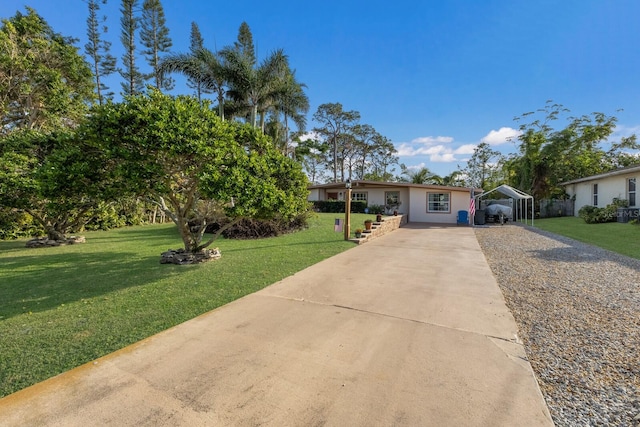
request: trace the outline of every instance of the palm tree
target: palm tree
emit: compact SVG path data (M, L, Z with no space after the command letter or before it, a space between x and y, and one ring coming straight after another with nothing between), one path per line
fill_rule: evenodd
M441 185L443 181L442 177L432 172L427 168L423 167L417 170L412 170L408 168L401 164L402 170L402 174L407 176L409 178L408 181L414 184L432 184Z
M211 91L217 95L218 107L219 116L224 120L225 116L224 106L225 102L226 87L228 79L228 70L224 63L220 54L205 48L200 48L191 53L173 54L162 59L158 67L161 73L179 72L189 77L192 81L197 82L204 88Z
M291 71L287 66L286 72L280 83L279 90L276 91L275 104L274 109L277 116L283 115L285 141L283 149L283 154L288 154L290 147L290 139L289 118L293 121L297 128L298 132L304 132L306 127L307 120L306 115L309 110L309 99L303 89L307 87L305 84L297 81L295 75L295 70Z
M220 51L226 65L229 89L227 95L249 114L249 121L253 127L257 127L258 112L261 111L260 127L264 128L265 115L268 108L275 104L282 75L287 66L287 57L282 49L278 49L262 61L259 66L254 66L256 60L239 49L232 48L226 48Z
M451 174L447 175L442 178L442 183L443 185L452 186L460 186L463 180L463 175L462 171L458 170L454 170L456 171L451 172Z

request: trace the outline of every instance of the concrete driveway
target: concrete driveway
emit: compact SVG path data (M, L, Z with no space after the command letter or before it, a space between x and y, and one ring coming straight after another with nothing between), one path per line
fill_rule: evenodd
M128 426L316 426L541 426L553 424L521 344L517 341L516 326L470 227L417 226L413 224L332 257L267 288L100 359L0 400L0 426L76 426L99 425Z

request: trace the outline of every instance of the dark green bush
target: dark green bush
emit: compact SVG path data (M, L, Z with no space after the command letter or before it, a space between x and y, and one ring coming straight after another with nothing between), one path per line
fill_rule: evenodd
M619 207L627 207L628 203L626 200L614 198L612 203L603 208L592 206L584 206L578 211L579 217L583 219L586 223L591 224L597 223L616 222L617 218L617 211Z
M325 201L313 201L313 207L316 212L325 213L345 213L345 202L336 200L329 200ZM363 201L351 201L351 213L365 213L365 209L367 208L367 203Z
M279 218L268 220L263 220L244 218L238 223L221 233L225 238L234 239L256 239L260 238L273 237L303 229L308 226L308 220L314 212L304 212L289 220ZM223 223L212 223L207 226L207 233L213 233L220 229Z

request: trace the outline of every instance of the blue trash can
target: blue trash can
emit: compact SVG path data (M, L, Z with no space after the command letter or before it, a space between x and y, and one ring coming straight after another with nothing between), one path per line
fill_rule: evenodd
M460 225L467 225L469 224L468 215L468 211L464 210L460 210L457 214L457 224Z

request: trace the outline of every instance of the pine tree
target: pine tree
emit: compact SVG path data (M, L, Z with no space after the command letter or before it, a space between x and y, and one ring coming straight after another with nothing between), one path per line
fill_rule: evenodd
M199 29L198 25L194 22L191 23L190 44L190 53L195 57L204 47L204 40ZM206 88L202 81L193 79L194 78L188 78L187 85L190 88L195 89L198 100L201 100L201 95L204 94L212 93L212 91Z
M125 49L125 52L122 59L124 68L119 70L120 74L125 79L125 83L121 83L124 95L132 95L144 91L144 77L136 65L135 60L136 55L135 34L139 26L139 18L134 15L138 6L138 0L122 0L121 13L121 41Z
M100 3L96 0L87 0L89 14L87 21L87 37L89 41L85 45L85 52L90 58L91 63L96 84L96 90L99 104L102 105L105 100L112 99L114 94L113 92L107 92L110 88L103 82L103 78L115 72L116 70L116 58L110 54L111 43L101 38L101 34L106 33L108 29L105 25L100 29L100 25L106 21L106 15L99 19L98 12L100 9ZM106 4L107 0L102 0L101 3Z
M166 21L163 8L160 0L144 0L143 4L141 24L141 39L142 43L145 48L142 52L145 56L148 63L152 69L152 73L146 77L153 80L155 87L159 89L171 90L174 85L174 81L169 77L165 77L159 72L158 67L160 60L159 54L168 52L172 45L172 41L169 35L169 30L166 26Z
M234 44L234 49L238 51L248 59L251 67L255 67L256 63L256 54L251 31L249 26L246 22L242 22L239 28L237 40Z

